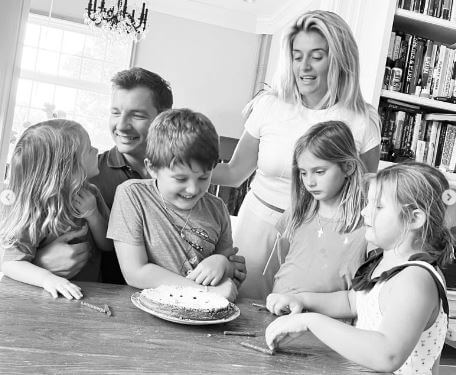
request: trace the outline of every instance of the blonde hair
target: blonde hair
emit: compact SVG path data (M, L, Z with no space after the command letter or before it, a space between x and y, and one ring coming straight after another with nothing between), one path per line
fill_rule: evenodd
M454 257L454 238L445 221L445 215L447 207L442 197L445 190L449 189L449 184L444 175L437 169L424 163L408 162L391 166L378 172L374 179L378 187L376 199L380 199L382 191L385 186L389 187L400 209L400 219L405 224L405 232L413 219L413 211L418 209L424 212L426 220L423 226L417 231L416 244L421 250L426 252L441 268L450 263Z
M350 232L358 228L362 220L361 211L365 197L363 183L364 166L357 153L353 136L351 131L345 123L338 121L329 121L319 123L311 127L308 132L297 140L293 154L292 169L292 211L291 218L287 226L286 236L291 238L296 230L300 225L313 219L319 210L319 203L306 189L301 178L298 159L304 151L309 151L316 157L336 164L344 171L350 170L340 191L340 208L342 220L338 228L339 233Z
M328 91L321 103L321 107L331 107L337 103L350 110L367 117L380 129L380 122L378 114L374 107L366 103L362 95L359 82L360 68L358 47L348 24L338 15L330 11L314 10L305 13L296 19L293 23L284 33L282 37L278 65L272 84L272 89L267 90L283 101L292 104L301 104L301 99L293 71L293 59L292 51L295 37L301 32L317 31L327 42L328 46L329 69L327 79ZM244 108L244 115L248 114L255 103L255 99Z
M78 219L79 215L72 203L72 197L86 185L87 176L82 161L85 146L84 137L85 131L81 125L73 121L57 119L39 123L26 129L18 141L13 152L10 165L10 178L6 188L14 192L15 198L11 205L3 205L0 223L0 243L6 248L15 246L24 251L27 247L21 246L26 243L36 247L42 239L50 235L58 236L69 230L80 227L81 223Z

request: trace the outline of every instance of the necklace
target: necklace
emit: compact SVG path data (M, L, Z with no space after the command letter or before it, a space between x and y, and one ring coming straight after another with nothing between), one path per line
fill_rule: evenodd
M323 236L324 232L324 227L330 223L334 221L339 212L339 208L338 208L332 217L324 224L321 223L321 219L318 211L316 214L317 220L319 228L317 232L319 238L321 238Z
M170 211L172 211L179 217L184 221L184 219L176 212L168 207L166 204L164 199L160 191L157 189L158 191L165 210L171 218L172 216ZM186 219L183 227L181 227L179 234L181 238L185 240L184 231L186 229L187 225L192 213L193 207L192 207L189 212ZM173 224L176 228L177 230L177 226L174 222Z

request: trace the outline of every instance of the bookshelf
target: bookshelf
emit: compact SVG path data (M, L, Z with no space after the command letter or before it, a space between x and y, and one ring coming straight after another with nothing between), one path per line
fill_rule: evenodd
M418 160L424 161L434 165L439 163L440 158L426 158L429 149L423 150L423 143L429 143L431 155L437 151L439 139L428 142L432 138L431 131L434 126L432 123L441 120L427 115L433 113L448 115L449 120L442 119L456 125L456 105L451 89L441 96L447 97L448 101L432 99L432 96L437 96L432 83L430 91L423 91L424 85L421 80L425 76L424 69L426 54L428 40L432 41L431 46L435 49L435 45L444 45L447 50L456 50L456 19L450 21L414 11L398 8L394 12L392 28L386 31L389 35L396 32L390 40L390 45L384 59L392 71L393 67L403 69L401 84L392 89L391 85L380 90L380 101L379 110L381 114L384 106L392 106L393 120L388 116L382 124L382 147L387 137L391 137L386 142L385 149L390 151L390 159L386 156L384 163L400 161L405 157L414 157ZM414 82L418 89L413 85L406 87L405 79L410 80L409 61L411 54L412 43L416 43L422 37L425 51L421 50L421 61L417 59L418 49L411 64L412 68L416 65L413 75L420 78ZM433 83L436 76L433 69L437 69L439 52L443 48L437 47L435 60L431 60L428 76ZM456 174L449 169L445 174L452 187L456 189ZM404 127L398 132L402 140L401 147L397 149L398 142L396 128ZM441 74L437 79L441 78L441 82L448 82L447 78L452 76ZM449 56L447 66L451 67L455 62ZM400 41L400 46L397 50L397 37ZM403 49L404 40L407 40L405 44L408 48ZM387 60L393 52L394 58ZM382 157L389 154L384 153L382 148ZM447 135L443 132L443 141ZM408 52L405 59L404 51ZM392 130L391 122L395 123ZM403 140L408 137L406 142Z

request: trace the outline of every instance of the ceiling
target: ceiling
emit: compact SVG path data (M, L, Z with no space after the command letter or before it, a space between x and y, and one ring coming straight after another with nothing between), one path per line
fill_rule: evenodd
M151 10L215 25L252 33L263 34L272 34L286 23L305 10L313 3L318 0L252 0L248 1L240 0L147 0Z

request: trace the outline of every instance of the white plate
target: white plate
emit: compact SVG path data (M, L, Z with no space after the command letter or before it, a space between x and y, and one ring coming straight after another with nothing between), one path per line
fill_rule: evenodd
M135 292L131 297L132 303L138 308L152 315L162 319L168 321L180 324L191 325L209 325L225 323L229 322L239 317L240 313L240 309L236 305L232 304L234 311L232 315L228 317L223 319L211 320L200 320L182 319L170 316L153 310L144 306L141 302L139 298L141 292Z

